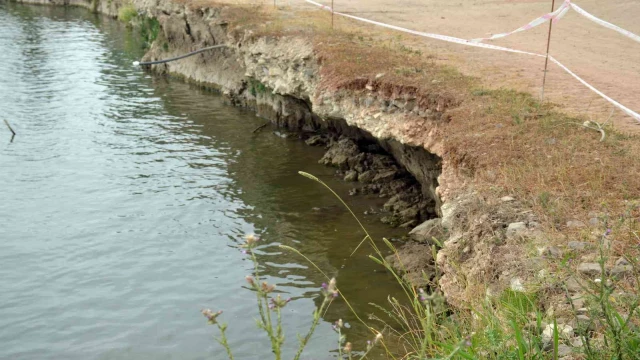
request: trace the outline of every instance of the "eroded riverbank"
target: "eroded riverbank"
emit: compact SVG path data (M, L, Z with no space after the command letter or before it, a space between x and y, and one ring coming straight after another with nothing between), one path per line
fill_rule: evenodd
M134 6L137 13L135 21L152 45L144 60L164 59L212 45L227 44L226 48L151 68L154 72L171 74L221 92L232 104L255 110L259 116L318 145L329 146L322 162L337 167L339 178L361 182L355 191L385 197L388 223L410 228L430 218L411 232L422 237L420 248L410 247L406 255L426 254L413 277L434 266L428 244L443 247L437 252L438 286L450 304L460 308L473 307L488 298L499 298L505 289L546 294L537 307L566 323L571 320L571 306L562 290L577 270L567 266L567 257L594 265L597 248L613 214L629 211L640 187L636 176L638 145L633 138L613 133L604 145L599 144L593 133L579 127L582 122L568 117L549 104L540 104L526 95L504 90L478 88L474 80L429 60L429 56L388 39L388 45L364 31L331 31L315 14L293 13L286 9L208 2L134 1L130 3L93 1L51 2L78 5L113 16L126 6ZM632 249L634 231L624 227L606 268L614 267L613 257L627 256ZM590 245L577 249L568 245L578 239ZM153 19L159 28L145 28L147 19ZM580 296L580 289L573 287L572 296Z

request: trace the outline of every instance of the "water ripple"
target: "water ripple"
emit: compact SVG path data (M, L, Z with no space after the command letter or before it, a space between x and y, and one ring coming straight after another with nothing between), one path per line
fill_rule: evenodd
M259 253L268 280L279 284L279 290L296 300L286 309L287 326L294 331L304 332L320 286L325 279L301 259L278 248L278 243L296 246L332 276L339 274L353 291L351 302L369 313L368 302L393 291L391 283L365 258L352 260L351 273L342 270L351 247L362 238L347 213L337 209L318 216L310 208L336 205L324 190L296 176L299 169L330 178L332 171L316 164L322 150L305 148L301 143L271 136L268 130L256 135L251 132L264 121L238 109L226 107L221 98L187 85L149 76L130 64L143 54L140 39L119 23L100 18L82 10L0 3L0 115L11 120L18 134L13 143L0 144L0 273L0 359L191 359L214 358L220 349L211 341L212 329L206 326L198 311L204 307L224 308L231 338L240 359L260 359L266 342L255 329L253 293L242 288L253 266L237 247L246 232L259 232L266 240ZM327 354L334 341L311 343L312 352ZM326 321L350 317L343 305L338 304ZM320 339L331 334L329 324L319 329ZM337 192L346 193L348 186L334 182ZM370 223L372 233L381 229ZM350 341L365 341L355 336Z

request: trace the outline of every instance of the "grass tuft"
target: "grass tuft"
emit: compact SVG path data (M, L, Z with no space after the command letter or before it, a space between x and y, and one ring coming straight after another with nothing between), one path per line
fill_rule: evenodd
M118 11L118 19L123 22L129 24L132 20L138 16L138 12L133 4L124 4Z

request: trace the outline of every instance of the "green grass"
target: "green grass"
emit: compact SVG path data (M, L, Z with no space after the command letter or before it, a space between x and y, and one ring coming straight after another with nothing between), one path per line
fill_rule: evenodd
M249 82L249 90L251 94L255 97L259 94L261 94L266 93L268 89L266 85L261 82L257 80L251 79Z
M161 28L160 22L155 18L144 15L139 15L135 7L131 4L126 4L119 9L118 14L118 19L130 26L138 29L141 40L142 38L144 48L149 48L153 42L157 39L160 34ZM166 42L162 45L164 50L168 50L168 45Z
M145 16L141 18L140 27L139 32L140 30L140 35L145 43L145 47L150 47L153 42L157 39L160 33L161 27L159 21L155 18Z

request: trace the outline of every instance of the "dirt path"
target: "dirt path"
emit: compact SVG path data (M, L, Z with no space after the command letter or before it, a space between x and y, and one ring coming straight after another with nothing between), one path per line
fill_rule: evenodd
M461 0L451 1L429 0L335 0L335 10L411 29L471 39L512 30L551 10L551 0ZM609 96L635 111L640 110L640 44L615 32L592 22L572 10L554 26L550 53L578 75ZM423 38L408 36L405 41L409 41L412 47L423 49L425 53L436 54L438 61L456 66L467 74L481 77L489 88L506 87L528 92L537 96L541 93L544 59L529 56L469 47ZM571 114L587 116L598 121L607 120L614 107L556 66L550 63L544 98L561 105ZM577 0L577 4L594 15L640 35L640 24L635 20L640 12L640 2L636 0ZM545 53L548 25L544 24L536 28L488 43L539 53ZM612 120L618 130L640 132L640 123L618 110L614 110ZM315 7L297 0L278 0L297 9L311 10ZM379 31L372 25L364 25L371 31ZM563 1L556 0L556 9ZM322 0L321 3L330 5L330 1Z

